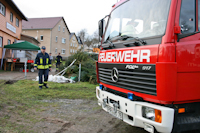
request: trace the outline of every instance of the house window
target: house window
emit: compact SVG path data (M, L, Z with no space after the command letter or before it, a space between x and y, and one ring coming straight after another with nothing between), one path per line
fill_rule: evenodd
M71 54L72 53L72 49L70 49Z
M61 54L65 54L65 49L62 49Z
M73 52L74 54L74 50L73 48Z
M63 32L65 32L65 27L63 27Z
M40 38L41 41L43 41L43 35L41 35Z
M19 20L20 19L16 18L16 26L19 27Z
M60 24L58 27L58 31L60 31Z
M5 7L1 2L0 5L0 13L5 16Z
M10 16L10 21L13 22L13 13L11 11Z
M71 45L72 47L72 42Z
M66 38L62 38L62 43L66 43Z
M58 41L58 37L57 35L55 41L57 42Z
M73 46L74 48L74 43Z
M8 45L12 44L11 43L11 40L8 39Z
M55 48L55 54L57 54L57 48Z
M0 36L0 47L4 46L3 45L3 37Z
M75 54L77 51L78 50L75 50Z

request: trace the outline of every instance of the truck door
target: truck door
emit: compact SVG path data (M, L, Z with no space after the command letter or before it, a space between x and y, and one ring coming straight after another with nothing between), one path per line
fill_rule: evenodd
M182 0L180 1L179 2L179 6L177 9L177 13L180 17L175 21L178 22L179 20L179 25L181 28L181 34L178 35L178 41L176 47L176 58L178 75L177 78L177 101L192 100L199 99L200 93L200 62L200 32L199 34L200 28L200 0Z

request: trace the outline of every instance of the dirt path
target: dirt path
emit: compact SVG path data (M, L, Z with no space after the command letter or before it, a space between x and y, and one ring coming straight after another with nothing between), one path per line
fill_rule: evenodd
M124 133L122 132L131 133L148 133L142 129L138 128L132 127L128 125L114 117L104 111L97 105L97 101L85 100L72 100L65 99L61 100L44 100L41 102L55 103L59 105L56 107L44 107L43 110L45 110L37 115L41 117L41 121L37 123L32 127L34 131L50 133L50 132L59 133L65 132L68 133Z

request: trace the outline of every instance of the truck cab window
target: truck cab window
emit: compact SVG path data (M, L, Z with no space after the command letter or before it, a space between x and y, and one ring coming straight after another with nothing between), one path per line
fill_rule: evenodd
M195 30L195 20L196 22L195 15L195 0L182 0L180 15L180 19L179 23L181 27L181 33L184 34L193 33Z
M112 24L110 37L111 38L120 34L119 30L120 20L119 18L115 18L113 21L113 26Z
M117 36L126 36L142 38L154 37L158 36L162 36L165 34L167 21L170 7L171 0L129 0L131 1L127 1L117 8L112 11L110 15L106 31L105 32L104 41L108 40L109 39L113 41L114 41Z

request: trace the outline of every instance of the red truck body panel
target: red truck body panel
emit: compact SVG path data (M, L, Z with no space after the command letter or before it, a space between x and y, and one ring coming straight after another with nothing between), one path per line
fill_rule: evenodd
M146 101L158 103L162 104L183 103L187 103L196 101L196 102L200 101L200 85L199 81L200 77L200 33L195 34L191 36L183 38L178 42L177 34L174 33L174 27L179 25L179 18L180 14L181 0L172 0L171 3L168 19L166 31L165 35L162 38L162 43L160 44L149 45L137 47L121 48L117 49L105 50L100 51L98 63L113 63L136 64L156 64L156 74L157 92L157 96L136 92L132 91L121 88L100 82L102 84L105 86L121 92L126 93L130 92L142 98ZM136 55L137 53L143 50L150 50L149 60L143 59L132 58L131 55L132 54ZM114 5L112 11L121 4L127 0L122 0ZM114 59L115 54L121 55L121 61L119 58L118 60ZM148 56L144 51L143 56ZM140 52L140 58L142 56Z
M107 105L122 112L124 117L123 121L131 125L142 127L149 132L153 132L144 128L144 124L147 123L153 126L149 127L156 130L159 132L181 132L197 130L200 131L200 45L200 17L199 13L200 9L200 5L199 0L171 0L171 3L162 3L165 1L153 0L121 0L113 6L111 13L109 16L107 27L105 28L104 35L100 34L102 40L102 44L97 63L97 79L100 85L96 90L99 105L101 105L104 110L110 113L110 108L106 109ZM153 113L145 108L161 110L162 122L158 124L154 119L151 119ZM171 115L160 109L164 106L169 112L170 108L174 111ZM149 31L156 32L165 27L162 33L152 35ZM163 123L165 123L164 116L167 120L174 119L164 126ZM169 7L170 4L170 8L167 9L167 13L163 13L165 7ZM159 5L153 6L155 1L160 2ZM115 17L119 21L119 24L114 22ZM150 119L146 114L152 113ZM150 105L138 105L145 103L152 104ZM132 9L136 4L139 8ZM138 27L143 25L143 31ZM134 125L135 123L139 123L140 120L141 125ZM165 26L159 22L166 22ZM165 18L159 18L159 16L165 16ZM171 130L165 130L167 126ZM150 20L148 19L153 16L156 16ZM122 22L127 20L128 23ZM151 8L149 8L149 4L151 4ZM159 28L156 28L156 23ZM145 33L149 34L147 37ZM135 116L139 114L142 116ZM114 25L113 31L111 30Z

